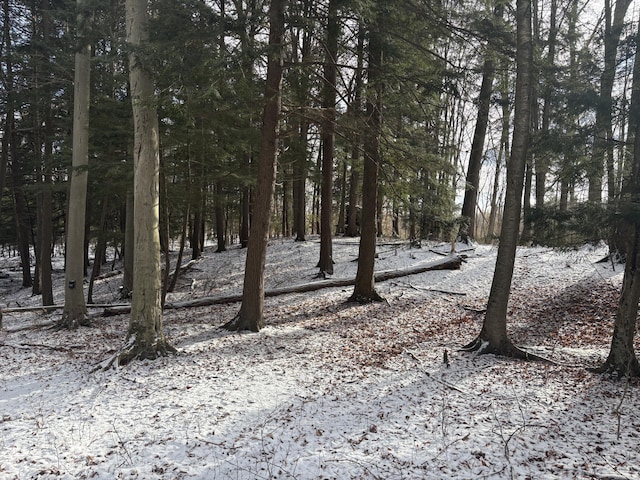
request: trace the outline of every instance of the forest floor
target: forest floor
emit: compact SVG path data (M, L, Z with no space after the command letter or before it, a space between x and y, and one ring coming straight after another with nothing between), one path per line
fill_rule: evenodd
M266 328L258 333L230 333L218 328L238 312L239 303L165 311L165 332L180 354L92 373L95 367L118 351L124 341L129 315L103 316L101 309L91 309L94 327L58 332L48 327L62 312L5 312L0 337L0 479L482 479L640 479L640 383L591 374L585 368L600 365L607 357L623 267L597 262L607 251L601 246L561 252L539 247L519 248L509 309L509 333L516 344L555 361L544 365L458 351L479 333L495 264L496 247L480 245L468 254L460 270L427 272L379 283L377 288L387 301L365 305L346 303L353 287L332 288L265 299ZM222 254L208 249L192 268L184 272L168 302L241 292L245 251L234 246ZM320 243L274 240L269 245L265 285L269 289L314 281ZM378 246L377 270L405 269L443 258L427 248L392 242ZM0 305L4 308L37 305L40 300L21 287L17 257L0 256ZM334 239L335 278L353 278L356 272L357 240ZM97 303L119 303L120 274L98 279L93 299ZM55 302L63 303L63 271L55 268Z

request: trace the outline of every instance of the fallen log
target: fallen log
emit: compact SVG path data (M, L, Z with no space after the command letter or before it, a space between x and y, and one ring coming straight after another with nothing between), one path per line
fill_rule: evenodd
M392 279L436 270L455 270L460 268L463 259L456 254L424 265L415 266L407 269L383 271L374 274L376 283ZM273 289L265 291L265 298L294 293L304 293L329 288L336 288L354 285L356 279L330 279ZM207 306L240 302L243 294L228 295L212 296L185 301L173 302L165 304L164 309L177 309ZM130 313L130 306L119 306L104 309L103 316L107 316Z

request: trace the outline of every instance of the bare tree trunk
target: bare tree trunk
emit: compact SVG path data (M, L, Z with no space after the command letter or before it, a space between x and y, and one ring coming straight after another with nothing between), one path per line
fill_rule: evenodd
M605 0L604 66L600 79L600 93L596 110L596 116L595 133L592 158L587 173L589 184L588 198L590 202L600 203L602 199L602 180L605 162L608 169L613 167L609 164L612 158L613 141L611 137L612 113L612 94L616 68L616 55L624 23L624 17L632 0L616 0L614 11L612 13L611 0ZM608 196L611 201L616 192L608 192Z
M134 264L133 254L134 238L134 197L132 191L128 191L126 196L125 231L124 254L124 266L122 296L124 298L130 298L133 290Z
M99 276L101 271L102 261L106 251L106 234L105 230L106 226L106 221L108 209L108 197L105 196L102 203L102 207L98 229L98 237L95 249L93 268L92 269L87 296L87 303L93 303L93 290L95 279Z
M288 0L272 0L269 9L270 30L269 37L269 50L262 130L255 203L247 251L242 302L240 310L236 317L223 326L229 330L244 330L259 331L265 324L263 313L264 301L264 270L269 231L271 207L275 187L278 144L279 120L281 109L281 88L283 69L283 56L284 12Z
M468 219L468 235L474 240L476 236L476 221L477 196L480 185L480 174L484 150L484 146L488 124L493 81L495 69L493 57L494 53L488 45L487 47L483 69L483 76L478 101L478 109L476 122L467 171L465 191L461 215Z
M512 150L507 169L507 186L504 213L495 270L482 329L478 337L465 347L466 350L524 358L530 357L513 344L507 334L507 307L513 272L520 224L522 190L530 136L532 57L531 0L517 0L516 14L517 24L517 49L516 54L517 70L514 123Z
M335 122L336 86L337 69L336 65L338 52L338 37L341 31L338 22L337 0L329 0L327 20L327 28L323 93L322 156L321 216L320 241L319 276L333 275L332 245L333 201L333 178Z
M369 87L367 97L367 112L366 137L364 147L364 168L362 192L363 203L361 225L362 230L359 247L358 265L354 289L350 300L362 303L384 300L375 289L375 282L374 271L377 235L376 230L378 171L381 160L380 147L382 92L382 34L381 30L383 22L382 11L377 11L376 20L369 30L369 56L368 75Z
M84 294L83 284L85 268L85 244L86 200L87 195L90 89L90 64L91 46L87 37L90 21L83 12L87 0L77 0L79 14L77 18L79 35L78 49L75 56L73 133L72 168L71 167L68 204L65 282L65 305L59 327L68 328L75 328L89 324Z
M349 199L347 213L347 224L345 236L350 237L355 237L359 235L358 202L359 178L359 170L361 146L360 138L361 102L363 79L364 49L365 30L361 26L358 36L357 53L357 66L355 74L354 87L354 98L352 104L350 105L355 125L351 148L352 148L349 188Z
M138 53L148 39L148 23L147 0L126 0L126 12L127 42L133 47L129 56L130 76L130 85L133 109L134 127L134 216L135 232L134 255L134 285L132 299L132 309L126 343L118 357L118 363L122 365L136 359L153 359L160 355L176 351L167 343L162 326L162 305L161 301L162 287L160 261L159 218L159 171L160 167L158 125L158 119L155 107L153 82Z

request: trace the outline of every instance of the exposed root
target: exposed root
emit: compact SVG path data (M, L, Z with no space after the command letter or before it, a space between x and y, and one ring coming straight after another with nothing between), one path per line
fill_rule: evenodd
M370 295L358 294L353 294L346 302L356 302L360 304L366 304L376 302L382 302L386 301L385 298L378 294L379 293L374 289Z
M177 354L178 350L166 341L160 341L152 345L141 345L134 342L131 342L107 361L99 365L94 371L99 369L103 370L107 370L115 365L124 366L134 360L154 360L162 356L167 356L171 354Z
M233 319L220 326L220 328L230 331L237 331L235 332L244 331L259 332L264 325L264 323L259 321L260 322L251 321L239 312Z
M461 348L460 351L469 352L473 352L478 355L483 354L492 354L522 360L533 361L537 361L556 365L557 363L552 360L533 353L527 352L516 346L508 339L496 345L487 340L480 337L477 337L476 339Z

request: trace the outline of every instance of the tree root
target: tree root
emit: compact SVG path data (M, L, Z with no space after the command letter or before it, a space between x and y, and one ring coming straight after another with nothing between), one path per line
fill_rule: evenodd
M262 327L264 327L264 322L253 322L251 321L239 312L239 313L235 315L233 319L232 319L219 327L226 330L238 332L243 331L250 331L255 333L259 332Z
M177 354L178 350L166 341L159 341L152 345L141 345L133 342L127 345L121 350L106 361L102 362L92 370L92 373L99 370L106 371L115 365L120 366L124 366L134 360L154 360L162 356L167 356L171 354Z
M637 361L630 360L628 364L617 365L608 358L603 364L598 367L587 368L586 370L592 373L607 375L613 378L633 378L640 377L640 366Z
M478 337L468 344L460 348L459 350L465 352L474 352L478 355L483 354L492 354L521 360L536 361L558 365L555 361L539 355L525 351L515 345L509 340L507 339L496 345L480 337Z
M383 297L374 289L370 295L358 294L353 294L347 301L347 303L356 302L354 303L365 304L376 302L384 302L387 300Z

